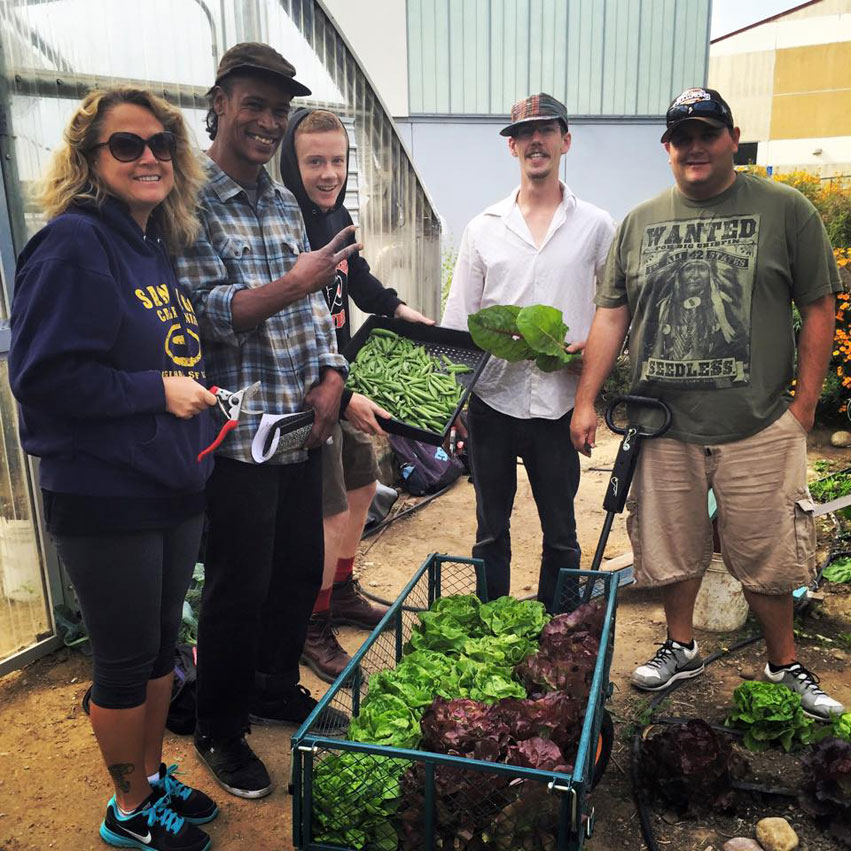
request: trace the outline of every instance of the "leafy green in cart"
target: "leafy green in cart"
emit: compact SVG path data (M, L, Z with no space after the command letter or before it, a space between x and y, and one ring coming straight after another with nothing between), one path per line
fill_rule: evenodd
M351 365L347 386L351 390L368 397L391 413L394 418L423 430L441 433L454 415L465 389L456 379L456 375L473 371L467 365L453 363L445 354L438 358L432 355L423 347L387 329L374 328Z
M553 372L569 364L581 356L577 353L569 353L565 342L568 328L559 309L545 305L533 305L522 308L514 305L495 305L483 309L468 317L468 327L474 342L481 348L497 357L510 362L533 360L538 368L545 372Z

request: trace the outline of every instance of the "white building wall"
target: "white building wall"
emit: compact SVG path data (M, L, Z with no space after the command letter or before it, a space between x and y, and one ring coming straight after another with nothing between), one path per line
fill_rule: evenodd
M320 0L322 4L335 22L337 29L350 44L391 115L404 116L408 114L408 68L406 0Z

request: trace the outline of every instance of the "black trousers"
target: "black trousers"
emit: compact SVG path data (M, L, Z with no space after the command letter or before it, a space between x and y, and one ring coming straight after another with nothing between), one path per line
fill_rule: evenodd
M477 504L477 534L472 556L484 559L489 600L509 593L511 552L510 521L517 485L516 461L519 455L525 465L543 531L542 555L537 596L549 609L552 605L560 568L579 569L581 553L576 534L574 499L579 483L579 458L571 442L569 430L572 410L558 420L514 418L496 411L473 393L469 408L470 457Z
M92 700L99 707L113 709L131 708L145 703L147 682L165 675L174 670L174 649L181 621L183 603L197 557L204 517L199 514L171 528L77 536L52 534L59 555L72 581L92 645L94 661Z
M308 620L321 585L324 553L321 495L321 452L312 451L307 462L290 465L255 465L218 457L208 488L208 529L204 586L199 623L197 704L199 733L219 737L238 735L246 728L252 699L284 696L299 682L299 660L305 639Z

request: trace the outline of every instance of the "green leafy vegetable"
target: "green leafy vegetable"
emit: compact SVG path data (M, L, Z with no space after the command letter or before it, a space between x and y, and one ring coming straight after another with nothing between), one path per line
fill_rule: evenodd
M579 353L568 353L565 340L568 329L563 320L563 313L556 308L545 305L532 305L521 308L513 305L495 305L483 309L468 317L468 327L475 343L481 348L500 358L512 362L524 360L533 360L538 368L545 372L553 372L580 357Z
M521 601L509 596L504 596L481 606L478 613L480 619L494 636L504 635L519 636L530 638L537 637L549 620L544 604L537 601Z
M370 695L361 707L360 714L354 717L350 724L348 736L350 740L404 748L412 748L417 746L420 740L419 718L401 698L393 694L381 693L376 695Z
M826 503L851 493L851 471L839 471L809 484L809 489L813 499L820 503ZM851 519L851 507L846 507L835 512L847 519Z
M357 849L379 848L383 851L392 851L398 847L398 838L391 820L396 814L401 803L401 777L410 763L404 760L351 752L330 755L316 764L314 782L313 809L316 826L316 841Z
M517 362L534 357L535 353L526 340L521 336L516 323L517 317L521 309L513 305L495 305L482 309L468 318L468 327L474 342L481 348L508 362Z
M823 577L831 582L840 583L851 582L851 557L843 557L835 560L824 570Z
M536 353L547 355L558 358L565 364L570 362L574 358L566 353L564 343L568 329L562 318L562 312L555 308L544 305L534 305L520 309L516 319L516 325L523 338Z
M780 743L787 752L796 747L813 742L818 736L813 720L807 717L802 709L800 696L782 684L759 682L744 682L733 691L735 708L724 722L726 726L738 728L744 730L744 745L752 751L763 751L775 743Z
M819 738L830 737L841 739L847 742L851 743L851 712L846 712L840 715L832 717L830 726L826 728L825 735Z

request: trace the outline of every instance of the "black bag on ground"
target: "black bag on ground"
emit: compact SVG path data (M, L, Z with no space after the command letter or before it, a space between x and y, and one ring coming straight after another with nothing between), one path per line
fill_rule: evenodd
M166 725L171 732L181 735L188 735L194 733L196 722L196 682L197 674L195 652L196 648L188 644L178 644L175 649L175 659L174 680L171 700Z
M464 473L464 466L458 458L449 456L443 448L391 434L388 439L396 457L402 485L411 495L418 496L433 493L452 483Z

